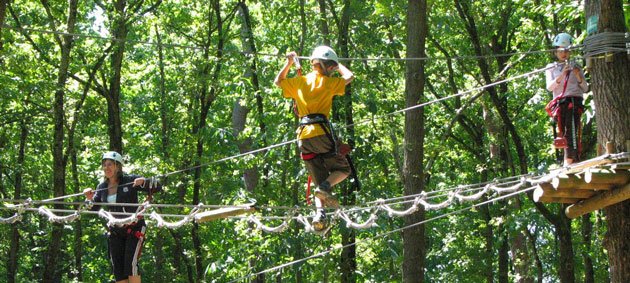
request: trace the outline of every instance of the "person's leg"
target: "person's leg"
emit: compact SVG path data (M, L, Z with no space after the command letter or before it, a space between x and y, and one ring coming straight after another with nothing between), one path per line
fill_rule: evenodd
M316 158L309 160L304 161L306 167L309 173L312 177L315 185L319 186L323 180L325 181L328 176L327 170L321 157L316 157ZM312 222L313 227L316 231L320 231L325 229L327 225L326 216L324 209L325 204L323 200L314 193L315 197L314 202L316 208L316 212Z
M110 261L112 266L114 277L116 278L116 282L127 282L127 277L124 271L124 261L125 239L124 235L120 235L122 229L112 228L108 237L108 245Z
M561 131L562 133L562 137L566 139L567 145L564 149L564 166L570 165L574 162L574 158L576 150L574 145L573 132L574 117L572 112L569 107L571 103L568 98L562 101L559 106L560 108L561 123L560 124L562 127Z
M139 269L139 259L141 255L142 246L144 241L144 234L146 230L146 225L139 224L135 226L127 237L125 255L125 272L128 277L129 282L140 282L141 279Z
M351 170L349 164L347 160L344 156L338 154L333 156L325 158L324 161L325 166L330 173L326 180L319 185L315 195L323 199L325 206L337 208L340 206L337 200L332 194L332 187L345 179L349 176Z
M562 104L563 118L564 126L564 135L567 140L567 147L565 150L565 166L574 163L575 161L579 161L580 156L581 140L581 118L582 98L572 98L567 98L567 102Z

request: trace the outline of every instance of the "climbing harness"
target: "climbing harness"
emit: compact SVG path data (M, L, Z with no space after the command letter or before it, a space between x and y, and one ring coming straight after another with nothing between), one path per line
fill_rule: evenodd
M571 124L572 124L570 136L571 140L571 144L578 152L578 157L581 152L581 133L580 126L575 123L580 121L575 121L576 111L578 116L583 113L583 107L575 97L565 97L565 93L570 75L570 73L565 76L563 90L561 94L553 99L546 105L545 109L548 115L553 118L557 125L558 130L556 135L555 126L554 129L554 140L553 144L556 149L562 149L566 148L570 145L565 137L565 127L561 109L565 103L566 105L566 109L571 111Z
M330 141L332 145L332 149L328 152L324 153L306 153L300 152L300 158L306 161L311 160L317 157L328 158L334 157L338 154L345 157L351 170L351 176L353 179L357 191L360 190L360 185L357 173L351 157L349 153L352 151L352 147L348 144L342 142L337 139L332 124L324 114L317 113L304 116L300 119L300 127L299 136L303 132L304 126L317 124L323 129L327 137ZM311 205L310 196L310 191L312 176L309 175L307 182L307 189L306 194L307 204Z
M554 98L546 105L545 109L548 115L556 121L558 129L558 134L554 138L553 144L556 149L562 149L567 147L567 141L564 137L564 131L562 123L560 107L560 100L564 98L570 74L570 73L565 76L564 83L562 94Z

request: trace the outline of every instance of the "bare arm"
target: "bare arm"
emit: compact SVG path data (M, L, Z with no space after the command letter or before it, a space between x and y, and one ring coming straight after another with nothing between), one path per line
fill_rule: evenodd
M274 81L275 86L280 86L280 82L286 79L288 73L290 69L294 62L294 57L297 56L297 53L292 51L293 52L289 52L286 56L287 60L284 66L277 75Z
M346 86L347 85L351 83L354 78L355 78L353 73L347 68L342 64L340 63L338 64L338 68L337 70L345 81Z

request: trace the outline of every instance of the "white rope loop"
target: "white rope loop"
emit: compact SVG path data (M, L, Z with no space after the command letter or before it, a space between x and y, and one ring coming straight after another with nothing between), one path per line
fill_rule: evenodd
M311 232L315 231L311 224L306 217L301 214L297 216L296 220L304 225L305 232Z
M288 223L285 219L279 226L273 227L268 226L263 224L258 218L252 215L250 215L247 219L248 221L253 223L256 225L257 229L259 229L265 232L272 233L280 233L284 231L288 227Z
M498 194L502 194L514 192L524 185L526 184L526 180L523 178L517 184L507 187L504 188L496 186L497 185L491 185L491 189L498 193Z
M181 227L193 221L194 220L194 216L202 211L203 203L199 203L198 205L191 210L189 214L185 216L182 220L174 222L168 222L163 219L156 211L152 211L150 215L152 219L156 220L156 227L160 228L164 227L170 229L176 229Z
M13 224L17 222L22 220L22 215L24 211L32 205L32 200L31 198L27 198L24 202L23 204L14 206L16 208L16 212L13 216L6 218L4 218L0 217L0 224Z
M466 195L460 194L459 190L455 192L455 197L457 198L459 202L466 201L474 201L479 199L480 198L490 190L491 185L489 184L488 184L484 186L482 190L474 194L470 195Z
M136 212L129 217L125 218L118 218L114 217L111 213L103 209L99 210L98 216L108 219L107 225L111 227L121 227L138 221L139 217L142 216L146 209L150 207L150 203L146 200L142 205L138 206Z
M450 205L454 199L455 193L451 192L449 192L448 197L446 200L440 203L436 204L432 204L425 201L425 197L424 196L419 199L419 203L426 209L424 210L436 210L444 208Z
M419 204L420 196L419 196L414 199L413 203L408 209L404 210L396 210L392 208L388 204L384 204L384 200L380 199L376 202L381 204L377 206L380 209L386 211L389 217L395 216L398 217L406 216L411 214L415 212L419 209L418 204Z
M366 229L374 227L378 227L379 226L375 223L378 218L374 213L370 214L369 218L363 223L359 223L352 221L349 217L345 212L341 211L339 214L339 217L346 221L346 227L354 229Z
M22 214L16 212L13 216L6 218L4 218L0 217L0 224L13 224L17 222L22 220Z
M63 216L59 216L55 214L51 211L43 206L38 207L38 212L43 215L48 217L48 220L53 223L67 223L72 222L80 218L80 210L78 210L73 213L69 215Z
M93 201L86 200L74 213L64 216L59 216L50 210L43 206L38 207L38 212L43 215L48 217L48 220L53 223L68 223L73 222L80 219L82 211L89 209L93 206Z

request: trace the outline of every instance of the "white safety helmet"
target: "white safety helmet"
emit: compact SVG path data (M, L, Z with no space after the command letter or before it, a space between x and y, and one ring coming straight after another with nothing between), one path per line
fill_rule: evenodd
M573 41L572 36L566 33L560 33L554 37L552 45L555 47L559 47L562 48L567 49L572 45Z
M331 60L337 63L338 64L339 63L337 54L335 52L331 47L327 46L319 46L314 49L310 58L310 60L320 59L321 60Z
M102 160L106 160L107 159L115 161L121 164L121 165L123 164L123 160L122 155L117 152L113 151L110 151L103 154Z

